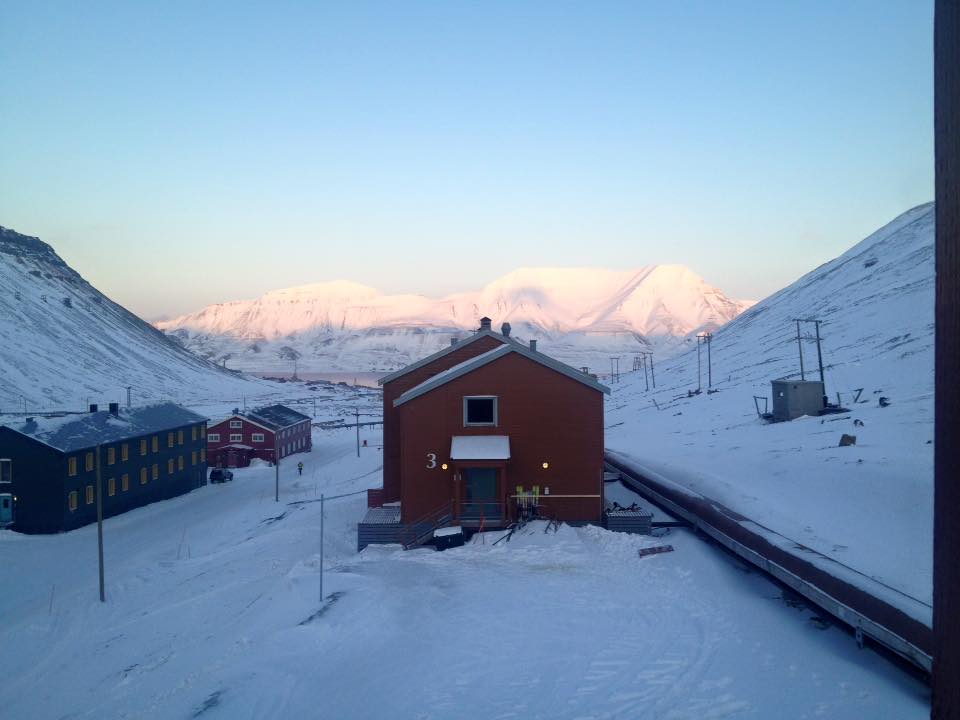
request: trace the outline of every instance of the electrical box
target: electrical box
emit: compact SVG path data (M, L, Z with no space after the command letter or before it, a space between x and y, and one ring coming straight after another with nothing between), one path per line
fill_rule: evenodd
M773 419L777 421L785 421L792 420L805 415L814 416L819 415L826 406L825 390L824 383L819 381L791 380L772 380L773 410Z

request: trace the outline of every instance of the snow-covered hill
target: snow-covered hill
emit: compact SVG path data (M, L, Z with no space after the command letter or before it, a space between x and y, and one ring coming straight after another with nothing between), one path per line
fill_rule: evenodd
M190 353L183 347L99 292L63 261L49 245L0 226L0 412L46 409L65 408L81 409L86 401L125 400L125 387L131 386L135 403L161 398L196 399L201 394L239 397L261 389L262 382L240 377Z
M385 295L369 287L341 280L274 291L255 299L215 305L156 325L198 353L215 360L227 357L231 366L251 370L275 370L288 364L278 359L279 349L288 346L301 353L300 370L365 370L394 369L447 345L450 336L474 330L483 314L493 318L495 327L508 320L517 338L542 340L554 356L578 366L608 367L610 354L628 356L639 349L669 350L690 333L722 326L752 304L730 299L684 266L660 265L625 271L585 268L532 268L517 270L476 291L435 299L419 295Z
M615 388L608 405L607 447L630 455L645 467L929 605L931 592L932 517L934 284L934 207L930 203L908 211L838 257L761 302L714 333L711 350L715 393L707 393L707 359L704 351L699 383L696 347L657 368L655 390L647 391L643 373L630 374ZM772 378L800 378L795 318L821 318L827 395L849 408L851 412L769 425L758 419L753 396L770 397ZM817 379L813 326L803 328L807 379ZM842 432L857 436L855 447L837 447ZM889 398L889 406L880 407L879 397ZM704 392L689 397L699 385Z

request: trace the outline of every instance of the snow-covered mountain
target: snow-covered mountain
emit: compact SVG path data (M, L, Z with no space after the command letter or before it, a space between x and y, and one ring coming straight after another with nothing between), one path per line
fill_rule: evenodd
M614 386L607 413L607 448L629 455L650 472L710 498L927 606L913 615L928 623L931 591L934 359L934 205L926 204L907 211L835 259L815 269L747 311L714 333L711 346L713 391L708 394L707 357L704 349L698 362L696 346L657 367L655 391L641 373L631 373ZM850 411L766 425L757 415L754 396L761 412L771 396L771 379L801 377L795 318L820 318L826 394ZM806 380L819 379L814 325L801 327ZM843 432L857 437L854 446L838 447Z
M373 288L342 280L272 291L256 299L213 305L194 313L157 323L159 328L175 336L196 352L217 361L226 357L230 366L251 370L277 370L288 365L277 356L286 345L300 353L299 370L373 370L397 368L447 345L450 337L474 330L484 314L493 318L495 328L509 321L517 338L541 340L552 355L578 366L608 367L610 355L628 355L642 349L668 350L692 333L721 326L750 306L751 302L732 300L684 266L662 265L624 271L589 268L530 268L517 270L478 290L435 299L420 295L386 295Z
M135 403L162 398L188 400L206 393L237 397L260 389L261 382L236 375L192 354L176 342L102 294L63 261L47 243L0 226L0 412L29 411L64 408L81 409L86 402L124 401L127 386L131 386Z

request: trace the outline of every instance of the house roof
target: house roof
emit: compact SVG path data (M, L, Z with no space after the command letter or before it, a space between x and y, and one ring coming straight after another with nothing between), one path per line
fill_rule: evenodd
M476 356L433 376L427 380L403 393L394 402L394 406L399 406L436 388L510 354L515 353L566 376L604 394L610 394L610 389L600 383L591 376L544 354L519 343L513 341Z
M208 425L208 431L214 431L219 432L223 430L229 431L229 427L220 428L227 422L233 420L241 420L252 424L271 433L275 432L277 428L273 424L268 424L264 421L259 421L241 413L236 413Z
M294 410L282 404L277 404L254 409L247 413L246 417L275 429L281 429L306 421L311 420L309 416Z
M61 451L69 452L138 437L206 421L205 417L173 403L163 403L127 409L121 408L117 417L106 411L33 418L33 422L8 427L13 430Z
M511 458L509 436L499 435L477 435L475 436L453 436L451 442L451 448L450 459L455 460L506 460Z
M491 337L505 343L520 344L510 338L491 330L483 329L466 338L459 340L456 344L450 345L432 354L383 377L378 380L378 385L384 385L434 361L475 342L485 337Z

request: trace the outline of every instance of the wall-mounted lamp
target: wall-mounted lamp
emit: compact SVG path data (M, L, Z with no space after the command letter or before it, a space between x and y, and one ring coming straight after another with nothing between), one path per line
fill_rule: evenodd
M549 463L547 462L543 462L542 464L542 468L544 469L548 469L549 467Z
M446 463L441 464L441 470L447 470L448 468L448 464Z

